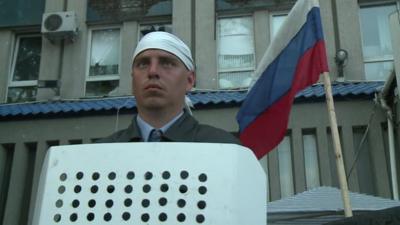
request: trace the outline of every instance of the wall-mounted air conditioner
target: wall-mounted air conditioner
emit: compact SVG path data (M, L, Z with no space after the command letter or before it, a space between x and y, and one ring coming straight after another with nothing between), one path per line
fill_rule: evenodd
M42 34L51 41L68 40L73 41L76 36L78 32L78 25L75 12L71 11L66 12L55 12L47 13L43 14L41 30Z

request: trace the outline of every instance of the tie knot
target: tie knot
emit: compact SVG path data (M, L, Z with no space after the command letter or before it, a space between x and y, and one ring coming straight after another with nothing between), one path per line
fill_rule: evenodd
M151 131L149 135L148 142L159 142L161 141L162 131L158 129L155 129L151 130Z

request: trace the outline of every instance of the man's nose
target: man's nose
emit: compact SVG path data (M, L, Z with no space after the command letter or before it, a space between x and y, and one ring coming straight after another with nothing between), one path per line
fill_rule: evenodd
M150 66L149 64L149 68L148 75L151 77L157 77L158 79L158 63L155 61L151 61Z

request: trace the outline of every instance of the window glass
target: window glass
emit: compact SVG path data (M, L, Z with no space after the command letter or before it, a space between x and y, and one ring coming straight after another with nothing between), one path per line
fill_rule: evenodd
M38 37L20 37L18 40L17 48L17 53L14 66L14 71L12 79L14 81L38 80L38 78L40 63L41 46L42 42L41 41L41 37L37 36Z
M127 0L121 1L99 0L87 0L87 22L97 22L101 21L116 22L138 20L148 17L163 16L172 16L172 0Z
M118 95L120 62L121 45L120 44L120 28L108 28L106 29L95 29L91 30L89 54L89 63L86 84L86 96L105 96Z
M254 40L253 27L253 22L252 17L242 17L238 18L227 18L218 20L218 67L220 88L235 88L248 87L250 83L252 74L255 68Z
M110 75L119 75L120 47L120 29L108 29L106 30L93 30L92 33L91 45L90 60L89 76Z
M304 154L305 166L306 180L306 184L308 189L320 186L319 171L318 160L317 145L316 138L315 134L305 134L307 135L303 135L303 144Z
M270 29L271 35L271 41L274 38L280 28L283 24L283 23L287 17L287 14L283 14L281 15L273 15L271 19L271 25Z
M45 5L45 0L28 0L30 1L22 0L2 0L0 3L0 27L8 27L25 26L40 25L42 21L42 14L44 13Z
M278 146L278 150L277 148L278 153L279 167L280 185L281 189L281 196L282 198L292 196L294 193L294 188L293 177L292 166L291 141L289 136L285 136L281 143Z
M390 73L393 68L393 51L391 43L389 24L389 15L396 10L395 5L383 5L385 6L366 7L360 8L360 21L362 36L362 42L366 76L366 80L384 80Z
M390 61L384 62L365 62L364 67L365 65L365 69L366 79L369 80L385 80L387 77L392 71L394 67L393 62L391 59Z
M37 90L37 86L27 86L25 87L10 87L8 88L7 101L9 103L24 102L31 101L35 101L36 99Z
M108 81L97 81L87 82L86 87L86 96L90 97L91 96L111 96L119 94L117 92L116 94L119 84L119 80L110 80Z
M218 12L223 11L241 10L241 11L245 10L249 11L250 10L269 10L277 8L290 8L297 1L295 0L278 0L280 1L274 0L216 0L216 9Z
M39 73L41 53L42 40L40 36L36 35L25 35L17 37L16 44L14 50L14 56L12 64L12 69L11 78L9 82L9 85L7 97L7 102L13 102L34 101L36 97L36 89Z
M163 31L167 32L172 33L172 25L170 24L152 24L150 25L142 25L140 26L139 39L140 39L145 35L151 32L158 31Z

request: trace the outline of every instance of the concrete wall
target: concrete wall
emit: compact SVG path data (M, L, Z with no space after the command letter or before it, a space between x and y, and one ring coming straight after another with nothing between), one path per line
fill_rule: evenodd
M14 41L13 34L10 30L0 30L0 103L5 102L6 100L6 96L8 84L9 76L11 68L12 54L12 49L14 45Z
M390 15L390 26L391 34L392 46L400 46L400 29L399 12L396 12ZM396 75L397 87L400 87L400 73L397 71L400 71L400 51L394 51L393 58L394 56L394 68L396 72L397 70Z
M195 50L196 68L197 66L196 75L196 88L201 89L217 89L218 85L216 54L217 53L216 46L216 28L215 13L214 6L215 8L214 0L195 0Z
M191 49L193 55L195 49L193 45L194 41L193 40L193 32L196 24L194 22L194 13L192 10L194 7L194 1L190 0L174 0L173 3L172 21L173 27L173 33L179 36Z
M338 32L336 36L338 40L337 43L337 49L344 49L348 51L349 55L347 64L344 69L343 73L346 80L361 80L365 79L364 66L363 60L361 38L359 18L359 6L357 0L337 0L332 2L335 6L336 10L337 30Z

